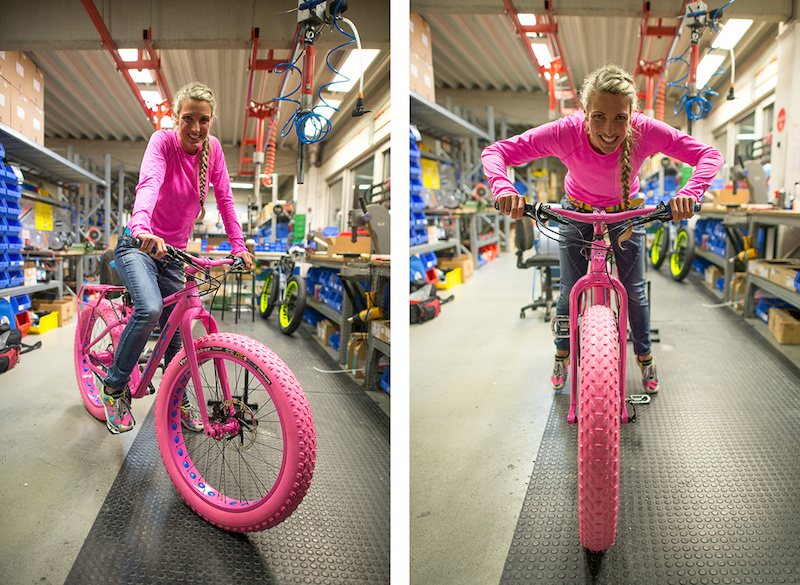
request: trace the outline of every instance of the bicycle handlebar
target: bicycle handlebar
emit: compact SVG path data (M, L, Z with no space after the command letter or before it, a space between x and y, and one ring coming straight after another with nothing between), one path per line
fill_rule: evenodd
M198 269L203 270L207 270L212 267L228 264L232 264L232 269L236 270L244 268L245 264L243 259L237 256L230 256L219 259L214 259L197 256L178 249L169 244L165 243L167 250L167 257L184 263L189 265L186 270L191 274L195 273ZM137 247L141 247L141 241L137 238L132 238L133 242Z
M614 221L621 221L628 220L632 223L643 224L653 221L661 221L666 222L672 220L672 208L664 202L659 203L655 208L639 209L616 212L592 212L588 213L565 210L557 210L541 202L531 204L525 203L524 215L531 218L540 223L551 220L564 225L568 224L565 218L572 219L588 223L594 221L596 214L601 213L612 216ZM696 202L694 212L700 211L700 204ZM499 209L499 204L495 201L495 209Z

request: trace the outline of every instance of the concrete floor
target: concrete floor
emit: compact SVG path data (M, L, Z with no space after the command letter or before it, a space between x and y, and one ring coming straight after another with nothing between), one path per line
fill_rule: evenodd
M104 423L93 418L85 408L77 389L74 371L73 346L76 326L74 322L39 335L27 335L22 342L29 344L41 341L42 347L22 356L16 367L0 376L0 443L2 450L0 461L0 489L4 504L0 509L0 584L5 585L63 585L81 548L137 434L139 427L117 436L109 434ZM252 324L248 313L235 324L231 314L223 322L215 310L220 330L248 334L269 344L263 337L265 329L259 318ZM133 402L132 409L135 420L144 421L156 397L148 396ZM367 393L389 414L389 395L382 391ZM161 373L159 368L153 383L157 388ZM363 381L353 378L354 384L362 385Z
M483 585L499 583L550 410L553 393L549 379L554 352L550 324L544 321L542 308L520 320L519 308L530 302L533 271L516 269L514 253L506 253L478 270L472 280L440 294L455 294L455 300L443 306L440 317L410 329L410 497L411 585ZM657 272L649 271L653 289L652 326L675 317L680 308L669 306L669 287L686 286L695 288L700 302L713 314L718 310L719 318L741 318L719 307L695 273L680 284ZM800 346L780 346L759 319L750 319L755 333L780 350L800 366ZM682 350L663 343L653 345L656 360L660 352Z

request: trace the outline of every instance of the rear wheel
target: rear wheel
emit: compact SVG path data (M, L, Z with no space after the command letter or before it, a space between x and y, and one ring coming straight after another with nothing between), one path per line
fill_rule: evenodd
M109 367L113 364L115 352L123 327L110 301L103 298L96 307L86 306L81 312L75 334L74 351L75 369L80 393L87 409L96 419L105 420L105 414L100 396L100 392Z
M692 228L686 226L682 226L677 233L674 251L672 253L670 259L670 269L672 278L677 281L682 281L688 274L691 269L694 256L694 234Z
M614 543L616 530L619 499L619 454L621 409L619 382L619 337L616 321L610 308L602 305L594 305L587 308L583 316L580 337L578 437L578 489L580 540L585 549L598 552L606 550Z
M285 295L279 311L280 325L281 330L284 334L289 335L296 331L302 321L306 303L306 287L304 277L297 275L292 275L287 282Z

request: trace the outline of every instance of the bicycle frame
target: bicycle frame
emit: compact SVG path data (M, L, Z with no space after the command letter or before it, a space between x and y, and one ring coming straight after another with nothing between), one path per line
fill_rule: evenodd
M213 438L221 431L210 424L199 371L197 356L190 348L194 348L194 338L192 334L192 321L199 320L209 334L219 332L216 321L208 310L203 307L196 280L189 278L182 289L163 299L164 307L174 305L172 312L162 329L154 349L140 374L139 369L135 367L131 377L133 387L131 393L132 398L141 398L147 394L147 390L157 369L176 330L180 325L180 334L194 385L206 435ZM125 287L118 286L89 284L81 287L78 298L83 298L83 293L100 292L100 298L90 301L79 301L83 305L95 309L110 292L125 291ZM106 327L87 347L91 347L106 335L112 328L127 324L131 315L123 312L118 323ZM217 260L193 257L194 261L205 268L233 263L231 258ZM226 401L231 399L230 389L224 368L219 368L218 373ZM189 276L196 274L199 269L187 264L184 269Z
M609 216L613 215L614 223L620 222L645 215L654 209L639 209L610 214L602 209L587 213L552 208L553 212L565 218L593 225L593 237L588 273L580 278L571 289L569 303L570 355L579 356L579 318L586 306L602 304L614 310L611 299L616 299L619 349L619 399L621 422L626 425L629 421L625 401L625 366L627 342L628 304L627 292L619 279L608 272L607 262L611 247L604 239ZM573 358L570 363L571 395L568 424L577 424L578 384L579 360Z

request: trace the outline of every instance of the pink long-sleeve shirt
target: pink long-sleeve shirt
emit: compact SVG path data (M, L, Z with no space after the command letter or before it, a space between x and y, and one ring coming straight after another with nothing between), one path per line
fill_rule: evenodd
M620 162L621 147L614 153L606 155L596 152L590 145L586 130L584 112L578 111L565 117L529 130L511 138L493 143L484 149L481 156L485 175L495 197L508 193L518 194L507 173L506 166L518 166L546 156L557 156L569 170L563 182L565 191L577 200L592 206L611 207L621 203ZM699 201L725 161L719 151L668 125L640 113L634 113L631 119L634 140L631 156L631 175L630 186L631 198L639 192L639 173L642 165L648 156L660 153L679 160L695 168L691 177L680 191L680 195L696 197Z
M132 217L128 224L131 234L135 237L144 232L155 234L174 247L184 250L192 234L195 218L200 214L200 194L198 180L200 149L196 155L187 154L181 147L177 133L173 130L158 130L151 135L141 165ZM222 147L216 137L209 136L211 149L208 160L207 178L214 187L214 195L234 256L246 251L241 228L235 213L234 202Z

